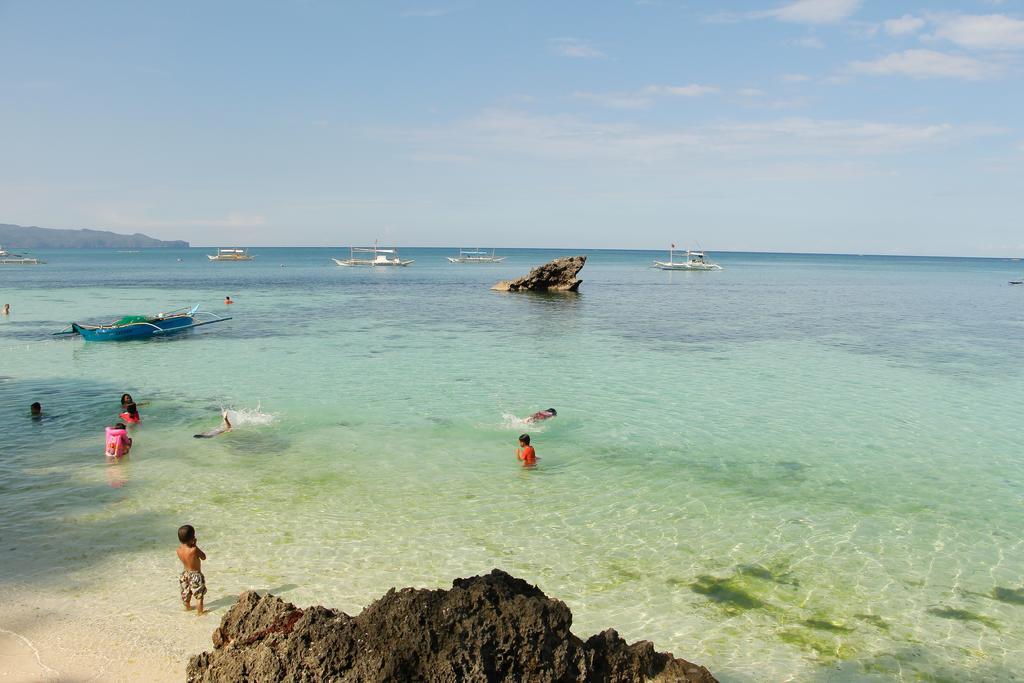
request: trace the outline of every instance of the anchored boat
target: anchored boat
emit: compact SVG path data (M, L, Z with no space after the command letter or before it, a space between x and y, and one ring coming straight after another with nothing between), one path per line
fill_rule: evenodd
M53 335L80 335L87 341L116 341L135 340L181 332L201 326L233 319L208 312L200 312L197 305L191 308L184 308L154 316L128 315L108 324L84 324L73 322L64 330Z
M494 248L490 254L485 251L478 249L474 250L460 250L459 255L455 257L445 257L452 263L476 263L480 264L487 263L499 263L505 260L506 257L496 257Z
M664 270L707 271L718 270L722 270L721 266L706 260L706 254L702 251L698 251L686 250L686 259L682 261L675 261L674 256L675 245L671 244L669 259L667 262L655 261L652 267Z
M36 258L8 252L0 247L0 265L35 265L44 264L47 262Z
M404 267L412 264L414 260L402 260L398 255L397 248L380 248L376 246L370 247L350 247L350 259L331 258L338 266L399 266ZM370 257L361 257L356 254L366 254Z
M248 254L247 250L242 248L221 248L216 255L207 255L207 258L212 261L248 261L253 260L255 256Z

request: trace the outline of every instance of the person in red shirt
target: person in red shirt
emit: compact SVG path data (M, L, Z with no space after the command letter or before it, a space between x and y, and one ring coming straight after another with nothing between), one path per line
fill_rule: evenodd
M136 403L130 403L125 407L125 411L120 414L121 419L125 422L132 424L136 424L141 421L141 417L138 411Z
M519 447L516 452L517 459L523 462L523 466L532 466L536 464L537 457L534 449L530 444L531 440L529 434L522 434L519 438Z

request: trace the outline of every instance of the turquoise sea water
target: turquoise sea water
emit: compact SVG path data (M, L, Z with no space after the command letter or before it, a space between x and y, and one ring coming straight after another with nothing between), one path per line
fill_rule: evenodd
M40 251L44 267L0 267L0 300L14 311L0 322L0 538L0 582L102 598L174 612L174 529L187 521L198 528L214 605L240 586L270 587L298 605L316 602L356 611L392 586L437 586L499 566L530 581L571 606L580 636L608 627L708 666L722 680L1010 680L1024 672L1024 289L1006 285L1024 272L1024 263L1002 260L713 253L725 271L672 274L647 268L655 252L510 250L502 265L451 265L443 258L456 250L402 249L416 264L406 269L338 269L328 256L348 256L339 249L255 249L252 263L213 263L192 251ZM165 310L198 302L235 319L176 337L117 345L49 337L67 322ZM488 286L556 256L588 252L581 295L534 296L493 293ZM109 468L102 458L102 428L114 420L123 390L147 402L130 462ZM216 440L194 440L192 434L217 425L221 406L241 411L243 425ZM526 471L515 461L516 436L531 432L541 465ZM530 429L514 418L556 407L558 418ZM34 423L26 413L32 400L43 402L46 418ZM115 588L105 579L115 566L132 570Z

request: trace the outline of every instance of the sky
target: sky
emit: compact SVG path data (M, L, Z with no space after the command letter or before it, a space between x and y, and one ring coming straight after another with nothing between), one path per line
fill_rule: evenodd
M649 0L514 1L477 0L379 1L0 0L0 222L63 228L98 228L222 246L337 246L381 242L402 246L664 248L671 242L717 250L1024 256L1024 0L787 0L752 2Z

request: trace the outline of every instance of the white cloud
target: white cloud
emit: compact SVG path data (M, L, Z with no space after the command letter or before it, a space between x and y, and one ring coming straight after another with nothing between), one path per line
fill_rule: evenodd
M712 23L733 23L746 20L772 18L783 22L807 24L832 24L845 20L859 9L864 0L793 0L775 9L745 12L721 12L705 17L705 21Z
M796 159L829 159L884 155L943 144L959 139L993 133L989 131L960 128L944 123L915 125L853 120L825 120L805 118L786 118L778 120L712 124L687 127L651 128L625 123L595 122L568 116L540 116L521 111L492 109L476 117L447 127L381 133L397 138L403 137L413 144L437 148L451 154L468 154L478 157L501 155L557 160L603 160L615 162L697 164L710 160L727 161L758 160L773 163Z
M154 219L136 215L128 215L116 210L104 210L99 217L104 224L114 227L141 230L156 230L170 228L184 228L188 227L203 228L249 228L263 226L268 224L264 216L233 211L222 217L170 219Z
M423 18L430 18L448 15L455 11L453 8L433 8L429 9L406 10L400 13L401 17L408 18L418 17Z
M979 80L993 75L999 71L999 66L966 56L948 54L931 50L913 49L900 52L892 53L873 61L856 61L851 63L849 67L852 72L870 75L902 75L920 79L933 78L956 78L968 80Z
M587 100L608 108L623 109L645 109L653 106L654 100L650 97L638 94L622 93L599 93L578 91L573 93L573 97L579 99Z
M663 96L686 97L698 97L719 92L718 87L696 84L692 84L684 86L655 85L648 86L637 92L617 92L599 93L583 91L573 92L573 98L588 100L609 108L622 109L644 109L649 108L655 104L655 98Z
M891 35L904 35L916 32L923 27L926 23L924 19L908 14L906 14L901 17L885 21L882 24L885 31Z
M1024 48L1024 21L1001 14L990 14L988 15L937 15L932 18L936 25L932 37L950 41L965 48L1003 50Z
M812 35L795 39L792 41L793 45L806 48L815 49L822 49L826 46L824 43L819 37Z
M455 164L467 163L473 160L470 156L462 154L457 154L437 152L427 153L414 154L410 156L411 160L422 163L457 163Z
M718 87L693 84L683 86L676 86L656 85L648 86L644 91L652 94L691 97L697 97L709 94L713 94L719 91Z
M574 58L591 59L603 58L607 55L587 42L576 38L557 38L548 41L552 48L556 53L566 57Z
M760 13L766 16L773 17L780 21L809 24L823 24L836 23L845 19L857 11L862 3L862 0L795 0L776 9Z
M780 77L783 82L790 83L799 83L806 82L810 80L810 76L804 74L794 73L784 74Z

